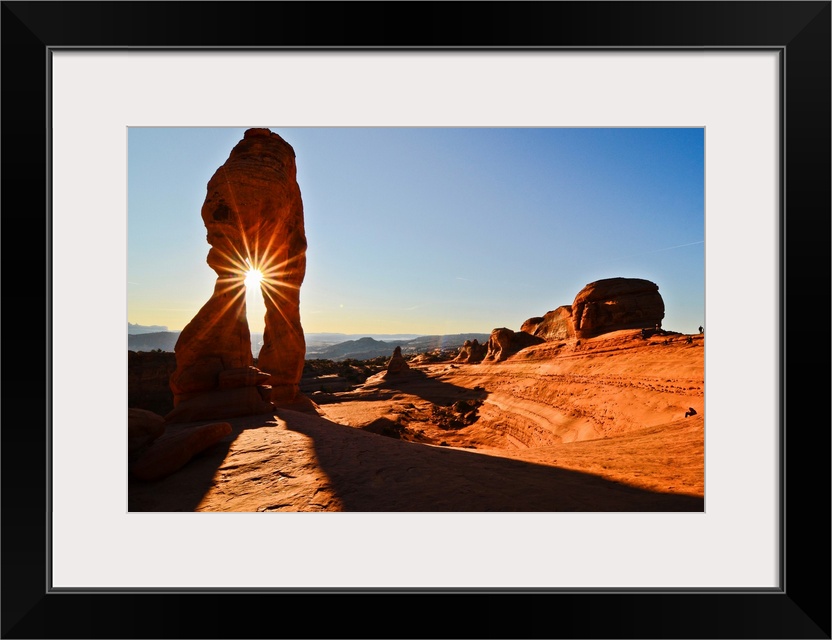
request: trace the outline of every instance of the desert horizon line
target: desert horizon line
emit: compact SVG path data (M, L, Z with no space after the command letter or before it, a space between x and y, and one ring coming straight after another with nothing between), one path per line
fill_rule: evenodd
M386 335L393 336L406 335L419 336L469 334L469 333L490 334L497 327L493 327L487 330L441 331L403 331L381 330L359 331L337 330L304 330L304 334L327 334L351 336L358 336L365 335L368 337L375 335ZM149 328L159 327L158 332L181 332L183 328L170 328L164 325L133 323L129 323L132 327ZM250 334L262 334L263 330L250 329Z
M450 331L391 331L387 330L369 331L321 330L303 330L304 335L341 335L349 337L400 336L426 337L440 335L489 334L498 329L505 328L516 330L511 327L501 327L497 326L487 330L476 330L476 329L461 331L456 330ZM144 325L140 323L129 323L131 326L144 328L159 327L158 332L176 333L184 330L180 328L169 328L164 325ZM667 331L682 333L688 333L678 328L670 326L660 322L661 327ZM250 329L250 334L263 334L263 330ZM692 330L690 333L698 333L698 330ZM699 326L705 326L703 321Z

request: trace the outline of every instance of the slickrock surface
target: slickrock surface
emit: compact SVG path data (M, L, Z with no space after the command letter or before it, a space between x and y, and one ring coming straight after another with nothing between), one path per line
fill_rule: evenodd
M533 345L499 363L465 364L447 362L413 367L399 378L372 377L353 390L330 394L319 415L280 409L262 415L229 419L232 431L177 472L154 482L129 481L130 511L702 511L704 507L704 336L643 338L638 330L625 330L583 340ZM168 425L165 438L188 425ZM691 406L698 414L684 417Z

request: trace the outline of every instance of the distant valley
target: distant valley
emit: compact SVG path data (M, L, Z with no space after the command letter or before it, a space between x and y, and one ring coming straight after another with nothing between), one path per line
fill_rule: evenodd
M464 334L420 336L409 339L388 338L381 340L366 336L326 346L314 346L314 334L307 335L307 344L306 359L325 359L337 361L348 359L366 360L382 356L390 356L395 347L400 346L404 355L429 352L438 349L458 349L467 340L477 340L482 343L488 340L490 334L478 333L468 333Z
M306 333L306 359L325 359L339 361L350 359L362 360L391 355L396 346L401 346L403 354L414 354L427 352L436 349L457 349L467 340L477 340L481 343L487 342L490 334L482 333L472 333L445 335L388 334ZM140 325L128 324L128 351L148 351L159 350L173 352L180 331L146 331L158 327L144 327ZM263 333L251 333L252 353L256 356L262 347Z

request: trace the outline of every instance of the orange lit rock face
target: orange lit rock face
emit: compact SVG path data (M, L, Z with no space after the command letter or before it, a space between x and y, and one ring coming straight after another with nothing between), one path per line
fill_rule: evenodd
M587 284L576 296L571 306L565 305L547 313L543 316L530 318L523 323L521 332L550 341L592 337L619 330L660 326L664 316L664 303L655 283L643 279L618 277L600 280Z
M305 344L299 313L299 294L306 267L306 242L301 195L297 181L294 149L280 137L267 129L249 129L208 183L207 194L201 213L210 246L206 262L218 274L213 295L181 333L175 348L177 367L171 379L175 408L165 419L180 422L263 413L271 410L274 405L291 405L303 400L298 388L304 362ZM266 309L263 347L258 358L258 369L253 368L249 329L246 317L245 274L251 268L259 269L263 275L261 286Z
M482 361L487 352L487 345L480 345L477 339L472 340L466 340L463 345L459 350L457 357L455 358L455 362L477 363Z
M587 284L577 295L571 307L573 323L577 337L589 337L617 330L661 326L665 310L663 301L656 284L647 280L634 278L610 278Z
M521 331L542 338L547 341L553 341L562 340L574 337L575 333L572 321L572 310L570 306L561 306L554 310L548 312L542 317L531 318L525 321L521 327Z
M514 332L506 327L493 329L487 344L487 351L482 362L500 362L524 348L536 344L544 343L543 339L524 332Z

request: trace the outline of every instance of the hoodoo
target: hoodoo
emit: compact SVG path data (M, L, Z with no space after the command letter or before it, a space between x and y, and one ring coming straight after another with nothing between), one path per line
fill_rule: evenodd
M387 368L385 373L385 377L395 376L409 370L409 365L407 361L403 356L400 346L396 346L392 356L387 365Z

